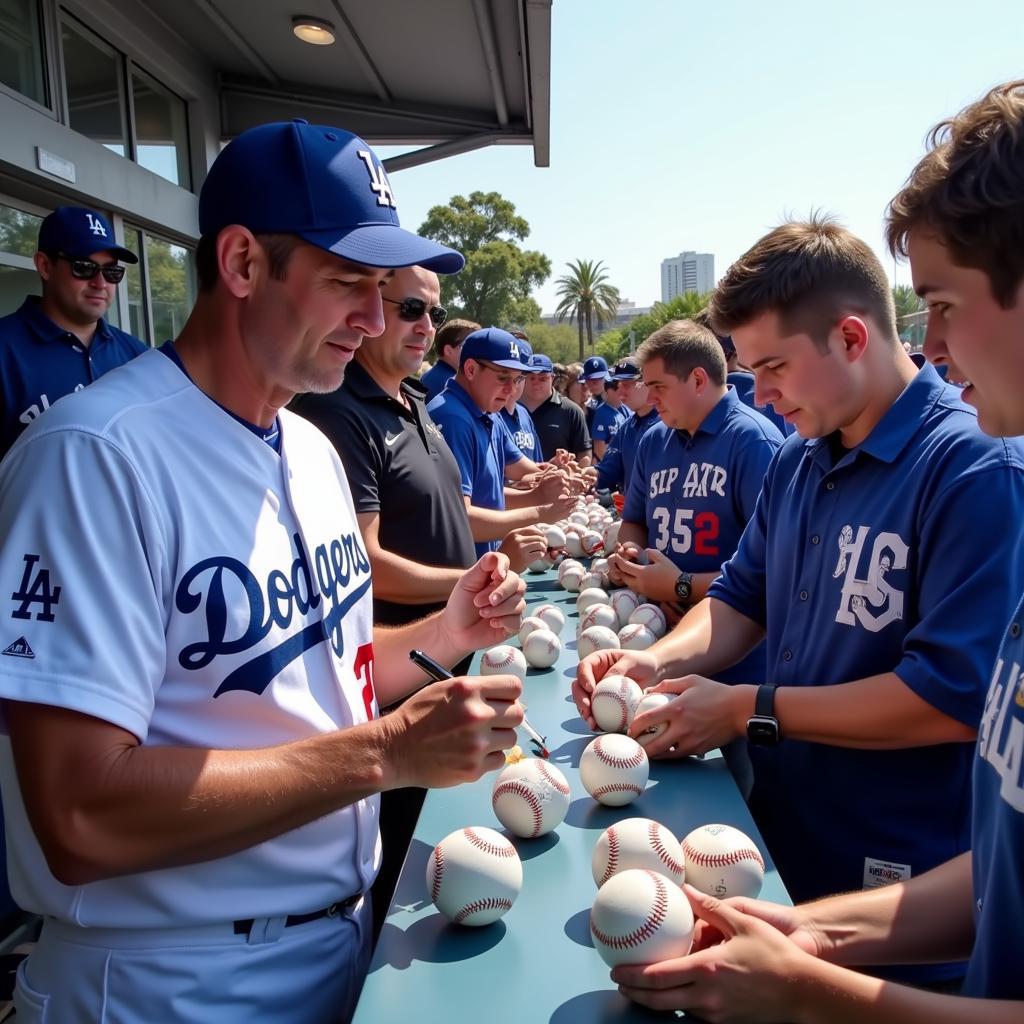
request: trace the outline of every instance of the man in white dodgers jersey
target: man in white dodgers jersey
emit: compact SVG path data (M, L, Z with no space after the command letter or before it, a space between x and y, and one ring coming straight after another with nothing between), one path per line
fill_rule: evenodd
M489 553L462 577L443 612L404 628L373 630L370 573L342 466L331 444L312 425L282 409L295 392L334 390L361 341L383 331L380 287L395 267L417 264L448 274L463 267L460 254L400 229L388 175L366 143L347 132L295 122L253 128L227 145L209 172L200 197L199 300L180 337L56 407L23 435L0 469L0 578L7 595L0 673L6 731L0 750L12 889L20 905L45 917L40 943L20 968L15 997L19 1021L303 1022L348 1020L368 961L368 892L379 863L378 792L397 786L451 786L500 765L522 715L514 677L462 679L428 686L383 720L376 713L426 682L407 654L416 647L449 665L518 625L524 587L501 554Z
M715 1009L714 1020L759 1022L797 1020L831 1024L867 1020L881 1024L929 1024L970 1021L980 1024L1015 1024L1024 1018L1024 974L1021 970L1021 925L1024 909L1024 600L1014 607L990 607L990 615L1009 618L994 664L974 757L971 850L909 881L789 908L754 900L719 901L687 890L700 921L693 955L641 968L619 968L612 974L626 995L653 1008ZM979 427L992 436L1024 436L1024 247L1024 80L998 87L932 132L929 149L889 207L887 235L893 253L909 255L915 290L928 302L929 314L924 350L930 362L967 382L962 399L977 409ZM969 957L964 983L958 995L923 991L847 969L865 964L930 962ZM1007 508L1006 530L1021 531L1020 515Z

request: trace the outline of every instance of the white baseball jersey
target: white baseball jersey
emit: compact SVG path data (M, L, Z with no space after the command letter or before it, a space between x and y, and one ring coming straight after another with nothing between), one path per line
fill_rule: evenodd
M372 603L369 563L362 544L344 471L330 443L309 422L282 411L280 455L197 389L168 357L154 350L58 404L27 431L0 467L0 697L46 703L101 718L135 734L143 744L240 750L282 744L366 721L377 713L372 684ZM370 887L379 857L376 796L224 859L69 887L52 877L25 815L6 735L0 759L13 895L24 908L85 926L167 927L309 912Z

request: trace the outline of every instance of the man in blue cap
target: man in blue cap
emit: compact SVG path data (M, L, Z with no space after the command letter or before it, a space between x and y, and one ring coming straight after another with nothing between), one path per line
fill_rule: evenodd
M608 375L608 366L606 360L599 356L592 356L584 362L579 381L584 384L589 397L586 404L586 421L588 430L593 437L594 415L597 409L604 401L604 388Z
M398 267L418 265L446 274L462 269L462 255L400 228L393 190L381 162L366 143L346 131L294 122L262 125L235 138L214 161L200 194L199 297L181 335L61 403L21 437L0 467L0 573L9 613L0 688L6 720L0 767L14 895L23 907L46 918L39 942L20 972L15 997L19 1021L43 1020L325 1022L349 1019L369 959L370 888L379 865L378 792L405 786L450 786L500 766L522 715L515 677L472 678L432 684L407 656L416 648L449 665L518 628L524 586L500 553L488 553L462 576L443 610L402 628L374 629L370 568L342 464L327 437L283 406L298 392L335 390L361 342L383 332L382 289ZM384 719L377 713L423 687Z
M524 456L496 415L516 392L529 368L521 341L509 332L493 326L471 333L463 343L458 375L426 407L459 464L463 493L478 555L498 547L499 540L511 531L534 528L538 523L553 522L569 514L575 504L562 473L545 475L534 488L521 492L505 491L503 479L519 480L538 471L537 464Z
M611 378L618 383L623 405L632 413L609 444L598 467L598 485L600 489L625 491L628 486L639 441L650 427L661 420L659 414L650 401L646 385L642 379L642 371L639 361L634 357L628 357L613 366L610 372Z
M125 271L123 263L137 264L137 256L117 243L112 226L102 214L85 208L66 206L55 210L42 221L34 262L42 284L42 297L28 296L18 310L0 320L0 458L6 453L23 430L56 400L87 385L146 350L144 343L103 320Z

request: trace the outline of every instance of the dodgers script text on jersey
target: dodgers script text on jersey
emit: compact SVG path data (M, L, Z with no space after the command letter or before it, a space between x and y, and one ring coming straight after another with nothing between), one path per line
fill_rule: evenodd
M0 471L0 576L7 599L0 640L0 696L18 700L39 700L106 720L135 734L145 744L247 749L282 744L365 721L375 715L370 573L343 471L332 446L310 423L282 410L280 455L198 390L166 355L152 351L55 408L23 435ZM232 920L244 906L247 916L276 916L369 888L378 862L376 796L256 846L217 860L68 887L52 878L25 817L7 738L0 750L14 895L25 909L85 925L139 928ZM45 495L27 483L42 472L53 483Z

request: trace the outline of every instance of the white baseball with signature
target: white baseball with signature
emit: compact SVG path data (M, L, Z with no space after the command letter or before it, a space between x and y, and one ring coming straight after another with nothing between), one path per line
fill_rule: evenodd
M492 794L492 807L499 821L515 835L525 838L535 838L551 831L563 821L570 803L570 788L564 774L554 765L541 758L525 758L505 767L496 778Z
M598 682L591 694L591 710L598 727L608 733L625 733L633 719L636 708L643 696L643 691L635 681L624 676L615 674L608 674Z
M695 829L684 838L682 845L687 867L687 881L702 892L722 899L741 896L756 897L760 892L764 878L764 860L755 843L738 828L722 824L708 824Z

